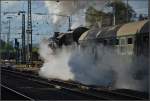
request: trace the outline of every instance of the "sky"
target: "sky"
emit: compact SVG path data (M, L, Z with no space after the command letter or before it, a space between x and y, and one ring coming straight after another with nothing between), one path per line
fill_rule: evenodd
M32 16L33 36L33 43L39 43L42 38L44 37L48 37L52 36L54 31L66 32L68 29L68 18L66 17L62 17L54 15L37 15L36 13L42 13L48 14L55 13L60 14L71 15L72 17L72 27L76 27L85 24L83 12L85 11L86 5L90 4L89 3L96 6L98 9L102 9L102 7L104 7L106 0L98 0L92 1L86 2L86 0L80 0L78 3L79 6L75 8L74 6L73 8L72 2L68 2L71 0L67 0L59 2L53 1L35 0L33 1L32 2ZM3 33L2 37L5 41L6 39L6 33L8 33L8 29L7 16L12 16L11 23L11 39L9 40L14 40L14 38L19 38L22 36L21 35L17 33L21 33L21 16L17 15L17 13L15 14L10 14L4 15L4 12L14 12L23 11L21 10L27 11L27 0L13 1L2 0L1 5L1 9L2 29L2 33ZM137 15L142 14L148 14L148 0L129 0L129 5L136 11ZM126 2L126 0L123 0L123 2ZM27 20L27 15L26 17L26 22ZM94 3L92 4L91 2L92 2ZM69 5L71 6L66 6Z
M128 0L129 1L129 5L135 10L138 15L140 14L144 14L148 15L148 0ZM127 0L122 0L125 2Z

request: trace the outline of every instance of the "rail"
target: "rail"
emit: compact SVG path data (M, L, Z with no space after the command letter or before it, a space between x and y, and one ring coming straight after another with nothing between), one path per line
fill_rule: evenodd
M31 74L24 73L10 70L3 69L1 70L5 70L5 71L17 74L20 76L26 77L25 76L30 78L30 80L35 81L38 83L40 83L45 84L50 86L50 85L55 87L56 88L63 89L74 92L90 96L92 96L99 99L105 99L109 100L116 99L130 99L141 100L145 100L145 98L140 97L131 95L126 93L117 92L109 90L104 88L103 90L103 88L99 89L93 88L88 86L75 83L68 82L60 80L53 80L55 79L50 80L44 79L39 77L39 76Z
M29 100L33 101L35 100L30 97L23 94L22 93L15 90L6 86L7 85L0 84L0 86L8 90L9 91L10 91L24 98Z

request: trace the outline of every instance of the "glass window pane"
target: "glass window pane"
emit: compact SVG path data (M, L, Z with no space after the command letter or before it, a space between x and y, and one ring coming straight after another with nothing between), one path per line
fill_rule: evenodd
M132 38L128 38L128 44L132 44L133 43L133 39Z
M119 39L116 39L115 41L116 45L119 45Z
M124 45L125 43L125 39L121 39L120 42L121 45Z

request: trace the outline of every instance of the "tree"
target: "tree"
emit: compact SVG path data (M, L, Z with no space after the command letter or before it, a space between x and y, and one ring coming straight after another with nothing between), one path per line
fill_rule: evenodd
M115 13L115 16L116 24L122 24L123 23L132 21L132 18L134 14L135 16L135 12L129 4L128 5L128 6L123 2L120 0L115 0L106 6L111 7L114 9L114 13L113 11L112 14Z
M102 22L102 18L103 12L101 11L96 10L94 7L91 6L87 9L85 19L88 27L89 26L90 27Z
M0 40L1 41L0 52L6 52L8 50L12 52L14 51L14 50L13 46L9 44L4 42L5 41Z
M101 25L101 27L109 26L112 25L113 21L113 17L114 13L115 13L115 24L118 25L116 24L121 24L132 21L132 18L135 14L135 12L129 4L128 5L128 6L123 2L120 0L115 0L112 2L107 4L106 7L110 7L114 9L113 10L116 12L111 12L108 13L101 11L96 10L95 8L91 6L86 10L86 14L85 18L87 25L87 26L91 27L95 25Z

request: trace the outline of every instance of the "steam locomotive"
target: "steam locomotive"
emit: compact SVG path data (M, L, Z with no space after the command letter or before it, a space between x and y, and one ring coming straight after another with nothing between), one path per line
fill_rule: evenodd
M124 24L113 26L106 27L102 28L98 28L94 27L90 29L83 27L79 27L72 31L66 33L62 33L56 32L53 37L52 36L49 40L49 46L54 49L56 49L61 47L64 45L72 45L75 43L78 45L83 46L83 47L89 44L89 43L93 43L93 42L97 44L103 44L103 45L115 48L119 54L124 55L143 55L147 57L148 57L149 47L149 20L141 20L143 21L132 22Z
M118 55L122 56L127 57L128 60L132 62L132 67L134 68L138 68L136 71L131 71L135 79L139 80L144 78L146 77L143 76L148 75L148 71L149 47L149 20L141 20L143 21L132 22L124 24L113 26L106 27L102 28L98 28L94 27L90 29L83 27L79 27L74 30L70 32L64 33L60 33L56 32L53 37L50 38L49 45L51 48L55 50L55 49L60 48L64 45L67 46L78 46L83 49L86 49L86 47L90 46L91 55L94 57L94 61L99 59L96 58L99 50L95 48L99 45L103 45L104 46L113 48ZM141 63L142 61L142 65Z

